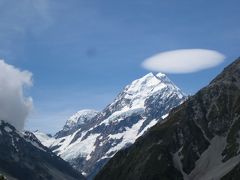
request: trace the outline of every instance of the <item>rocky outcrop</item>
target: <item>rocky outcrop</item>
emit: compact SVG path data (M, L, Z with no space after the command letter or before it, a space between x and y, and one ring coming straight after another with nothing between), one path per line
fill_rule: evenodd
M0 174L4 175L8 179L31 180L49 179L56 180L81 180L85 179L81 174L81 173L73 169L69 164L53 153L47 148L41 144L35 136L35 135L30 132L23 133L18 131L11 125L1 120L0 125Z

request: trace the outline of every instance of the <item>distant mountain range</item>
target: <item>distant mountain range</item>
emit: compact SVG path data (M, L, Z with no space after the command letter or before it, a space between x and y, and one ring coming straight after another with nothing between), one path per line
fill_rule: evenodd
M151 72L143 77L134 81L123 89L124 90L117 96L115 100L102 111L98 112L94 110L84 110L80 111L71 117L66 123L62 130L57 133L52 137L38 131L34 133L39 140L47 147L67 161L75 168L79 170L90 179L92 179L108 160L116 154L120 150L134 143L137 138L143 135L146 131L157 123L162 121L168 114L171 109L183 103L187 98L175 84L169 80L167 76L161 73L155 75Z
M132 145L118 152L106 165L94 179L99 180L161 180L236 180L240 179L240 57L235 62L230 65L207 86L172 111L164 121L158 123Z
M23 180L43 180L47 179L56 180L81 180L86 179L79 172L72 168L69 164L53 153L47 148L41 144L39 140L30 132L20 132L11 125L3 121L0 121L0 178L6 177L9 180L16 180L14 179Z

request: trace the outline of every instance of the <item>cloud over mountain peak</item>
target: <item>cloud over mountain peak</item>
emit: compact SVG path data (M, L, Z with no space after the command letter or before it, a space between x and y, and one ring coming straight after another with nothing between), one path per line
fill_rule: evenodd
M21 130L23 129L26 118L32 108L32 98L30 97L25 97L23 92L25 87L27 86L31 86L32 84L32 75L33 74L28 71L22 71L11 65L7 64L4 60L0 60L0 85L1 83L0 90L0 120L3 120L8 122L17 128L17 129Z

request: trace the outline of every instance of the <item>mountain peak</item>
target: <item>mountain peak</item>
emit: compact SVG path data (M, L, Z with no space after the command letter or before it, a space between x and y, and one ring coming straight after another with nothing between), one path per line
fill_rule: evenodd
M149 73L127 85L114 101L93 118L83 122L87 122L78 126L77 122L82 122L81 118L82 110L70 118L66 124L65 130L59 131L51 143L52 139L49 140L49 138L40 134L35 134L41 138L42 138L42 142L52 149L56 153L69 162L75 167L83 172L91 179L104 164L119 150L135 142L136 139L145 133L147 129L151 127L163 119L170 110L183 102L186 98L184 94L168 79L166 75L159 73L155 75L153 73ZM70 126L76 124L77 126ZM73 127L70 129L66 128Z
M129 94L138 93L150 93L155 91L154 88L160 86L160 84L166 83L167 82L163 82L162 79L159 78L166 77L166 75L162 74L163 73L155 75L152 73L148 73L148 74L138 79L133 81L132 83L127 86L126 86L124 91Z
M98 111L91 109L85 109L81 110L76 113L69 118L66 122L65 127L64 125L64 130L68 130L77 125L81 125L89 121L90 120L99 113Z
M142 77L149 77L147 76L151 77L149 76L154 76L153 72L149 72L149 73Z
M230 65L207 86L194 95L170 113L165 122L158 124L149 130L147 134L137 141L130 148L126 148L115 155L95 178L96 180L107 179L147 179L176 179L239 179L240 159L240 143L239 139L240 111L240 59L238 59Z
M155 75L152 73L148 73L148 74L132 82L130 85L126 86L123 92L119 94L118 98L115 101L115 102L120 100L121 99L127 100L129 102L130 100L130 103L128 103L131 107L142 108L144 107L144 103L147 98L152 95L160 93L164 91L167 97L167 92L174 92L181 98L185 96L180 90L165 74L161 73L159 73Z
M147 74L136 80L143 80L141 81L147 80L151 80L149 79L155 78L159 79L167 77L166 76L166 74L160 72L156 74L155 74L152 72L151 72Z

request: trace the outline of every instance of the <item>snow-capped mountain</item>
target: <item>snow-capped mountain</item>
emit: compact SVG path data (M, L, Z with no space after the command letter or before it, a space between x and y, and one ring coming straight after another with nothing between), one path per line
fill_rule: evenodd
M55 136L57 137L61 137L65 136L70 135L76 131L77 130L81 129L84 125L92 123L91 122L91 121L99 112L95 110L89 109L84 109L79 111L70 117L66 122L62 130L58 132Z
M92 118L98 114L98 111L86 109L87 110L83 110L79 111L68 119L64 127L63 128L64 131L67 131L74 127L87 123L88 123L88 121L92 119Z
M182 104L170 112L165 122L159 123L150 129L145 135L140 138L131 146L117 153L104 167L95 178L97 180L103 180L110 179L119 180L132 179L136 180L149 179L182 180L236 180L240 179L240 82L240 58L230 65L207 86L191 97Z
M167 76L161 73L154 75L152 72L143 77L134 81L124 88L124 89L116 98L113 103L107 106L104 110L100 112L85 110L79 112L69 119L63 129L56 134L54 139L47 137L42 139L43 135L39 135L39 132L35 134L42 142L45 145L51 148L56 153L71 164L77 169L82 170L90 180L112 156L121 149L126 147L135 142L135 141L139 136L143 135L146 130L165 118L171 109L185 101L186 97L177 86L170 81Z
M29 132L21 132L17 130L11 125L3 121L0 121L0 174L5 176L8 179L31 180L33 179L38 180L42 179L65 180L67 179L72 180L81 179L85 179L79 172L72 168L69 164L49 150L47 147L43 146L33 133Z

